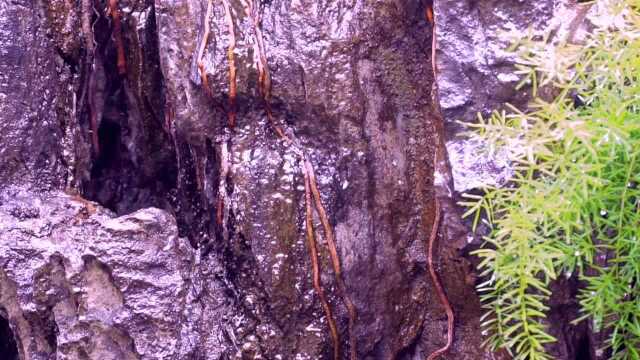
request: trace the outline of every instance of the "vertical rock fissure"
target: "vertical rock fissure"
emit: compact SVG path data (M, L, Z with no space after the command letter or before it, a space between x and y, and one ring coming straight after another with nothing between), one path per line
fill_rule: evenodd
M160 76L158 55L150 53L158 51L156 30L139 34L128 23L132 20L124 16L115 0L107 0L106 12L99 12L91 1L84 0L80 8L81 26L84 39L85 55L82 84L80 88L79 121L85 116L89 118L89 131L94 154L85 154L92 159L88 175L78 178L81 193L87 198L97 202L121 215L146 207L153 206L171 211L175 209L175 191L178 174L174 141L171 135L170 121L165 120L171 113L162 108L155 108L156 104L164 102L163 79L150 78ZM131 56L128 65L124 46L125 40L138 46L129 48ZM150 11L151 16L146 18L147 24L155 24L154 12Z

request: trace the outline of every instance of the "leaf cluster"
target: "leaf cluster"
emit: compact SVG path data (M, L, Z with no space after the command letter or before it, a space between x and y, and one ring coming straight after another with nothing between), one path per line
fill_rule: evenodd
M513 49L518 59L518 72L533 90L534 98L525 112L511 107L473 125L468 135L487 143L487 154L498 151L507 154L515 170L513 178L503 187L485 187L483 195L464 194L463 205L469 208L465 216L474 216L474 228L482 218L491 229L482 248L474 253L481 258L479 269L486 281L478 286L486 311L482 324L488 334L487 342L494 348L506 348L518 359L551 359L544 346L556 340L547 332L545 321L550 293L549 284L561 274L570 276L576 272L586 284L579 295L583 316L576 320L590 319L596 329L609 332L608 343L614 359L640 359L640 214L640 81L640 0L602 0L593 5L591 21L595 28L580 45L531 35L519 41ZM540 96L540 89L552 89L554 96L547 100Z

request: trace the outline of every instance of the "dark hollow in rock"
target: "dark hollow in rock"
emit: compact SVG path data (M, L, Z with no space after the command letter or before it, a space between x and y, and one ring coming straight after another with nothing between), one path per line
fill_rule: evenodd
M17 343L13 332L7 319L1 315L0 316L0 359L7 360L19 360L19 356L17 348ZM0 314L4 312L0 309Z

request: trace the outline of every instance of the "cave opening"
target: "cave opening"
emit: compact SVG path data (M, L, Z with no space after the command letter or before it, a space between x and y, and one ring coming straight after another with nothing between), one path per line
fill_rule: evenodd
M7 360L18 360L19 358L16 339L8 321L4 316L0 316L0 359Z

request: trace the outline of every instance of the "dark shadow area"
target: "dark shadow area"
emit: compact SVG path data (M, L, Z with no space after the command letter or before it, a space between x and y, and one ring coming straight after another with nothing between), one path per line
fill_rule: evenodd
M99 152L94 151L90 178L82 184L83 196L108 208L120 215L127 214L146 207L156 207L170 211L173 207L171 196L175 191L178 173L174 144L170 135L164 130L164 111L162 105L157 104L164 102L164 90L157 57L149 57L151 64L131 62L127 65L131 73L120 74L116 62L117 54L114 42L111 36L103 36L111 33L111 23L102 15L95 24L96 42L96 61L103 65L96 67L96 104L102 104L98 113L98 134ZM157 51L156 37L154 33L146 37L142 48L131 48L136 43L125 37L128 51ZM124 36L135 34L134 30L128 28L124 23ZM139 68L146 69L144 73L132 72ZM152 26L155 20L151 19Z
M591 348L588 336L583 336L585 337L582 337L577 345L575 360L590 360L592 359L591 352Z
M13 332L10 327L9 323L4 317L0 316L0 359L5 360L18 360L19 358L16 341Z

